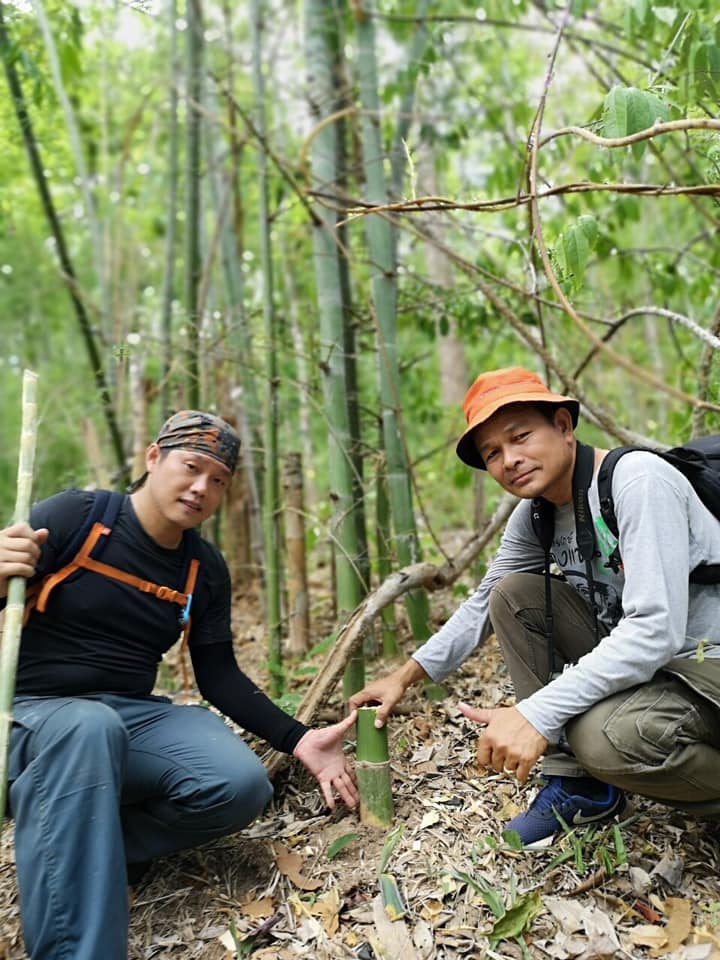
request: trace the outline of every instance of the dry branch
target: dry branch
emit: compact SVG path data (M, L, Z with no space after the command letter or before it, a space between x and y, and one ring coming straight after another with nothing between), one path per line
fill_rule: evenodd
M488 544L509 517L517 502L513 496L504 495L484 528L468 540L455 557L440 566L428 562L414 564L392 574L356 608L341 631L335 644L307 690L296 712L297 720L310 724L331 695L342 675L344 669L375 618L389 605L410 591L422 587L432 591L451 585ZM275 776L289 759L286 755L272 752L266 764L270 777Z

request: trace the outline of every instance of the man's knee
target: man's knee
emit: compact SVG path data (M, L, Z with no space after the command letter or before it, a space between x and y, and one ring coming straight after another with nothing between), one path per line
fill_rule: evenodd
M566 726L566 737L574 755L582 767L590 774L604 780L611 778L611 774L626 765L627 761L622 758L611 741L607 736L604 729L605 715L603 711L596 708L591 708L585 713L572 719Z
M509 623L514 625L519 611L536 608L544 611L544 583L542 577L532 573L514 572L507 575L497 584L492 588L489 599L489 617L496 633L502 633L504 624Z
M228 759L227 766L215 775L196 782L184 792L179 804L189 816L202 815L203 825L211 829L225 827L240 829L261 813L272 797L273 791L263 764L249 748L242 744L244 748L238 760Z

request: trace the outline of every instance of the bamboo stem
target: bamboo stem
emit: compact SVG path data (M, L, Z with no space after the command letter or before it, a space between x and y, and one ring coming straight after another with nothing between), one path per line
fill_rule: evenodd
M26 584L25 577L12 577L9 581L2 642L0 649L0 832L4 821L6 805L9 743L17 663L22 629ZM14 523L28 522L29 518L37 427L37 375L26 369L23 376L22 417L16 500Z
M287 651L292 656L301 656L309 651L310 645L309 591L308 592L303 493L303 477L302 458L299 452L286 453L283 486L285 494L285 541L286 545L288 629Z
M364 824L384 828L391 825L394 812L386 726L378 729L374 725L377 707L358 708L356 770L360 800L360 819Z

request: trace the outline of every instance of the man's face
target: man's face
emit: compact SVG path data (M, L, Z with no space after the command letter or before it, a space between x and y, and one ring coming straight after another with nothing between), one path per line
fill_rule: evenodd
M473 439L490 475L507 491L522 499L530 499L542 495L557 505L570 502L572 495L572 472L574 464L575 444L571 416L565 408L557 408L552 424L533 405L526 403L515 403L502 408L474 431Z
M219 505L230 483L231 477L229 469L211 457L191 450L177 449L162 451L153 443L148 450L146 463L149 474L146 483L148 493L152 498L154 508L166 524L185 530L198 525L211 516Z

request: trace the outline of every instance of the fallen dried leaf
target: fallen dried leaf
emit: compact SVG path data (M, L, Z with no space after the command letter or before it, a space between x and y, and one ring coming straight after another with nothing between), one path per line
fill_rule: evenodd
M672 953L686 940L692 929L692 906L689 900L678 898L668 898L665 905L669 919L665 929L666 937L665 952ZM650 950L650 956L655 957L660 955L656 950Z
M680 886L684 867L684 861L682 857L676 855L668 850L663 856L659 863L654 867L650 874L651 878L659 877L667 883L670 887L676 888Z
M544 897L544 905L559 923L563 932L568 935L584 929L586 916L588 908L573 900L553 897Z
M287 877L293 884L301 889L309 891L315 890L322 886L322 881L308 878L302 875L301 870L303 863L303 859L301 855L288 852L287 849L276 843L273 847L276 865L281 874Z
M665 927L644 924L634 927L629 933L629 938L634 945L641 946L651 947L655 950L661 950L666 946L668 940Z
M649 874L641 868L634 866L630 866L628 873L633 892L636 896L641 897L646 895L652 884L652 880Z
M266 918L272 916L274 912L274 908L272 898L267 897L260 900L251 901L239 905L239 908L242 913L253 918Z
M636 900L633 905L633 909L644 917L649 923L658 924L661 922L662 918L661 914L659 913L649 905L640 900Z
M378 956L384 960L418 960L417 953L409 934L407 926L404 920L391 921L386 914L381 895L378 895L373 902L373 909L376 937L372 938L373 946Z

